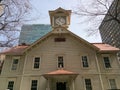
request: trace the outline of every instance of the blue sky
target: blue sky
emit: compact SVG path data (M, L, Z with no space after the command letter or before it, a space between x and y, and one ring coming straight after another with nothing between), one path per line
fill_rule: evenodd
M78 0L31 0L32 6L33 4L33 8L32 15L30 16L34 17L34 20L29 23L38 24L50 24L49 15L48 11L50 10L54 10L60 7L63 7L61 8L72 10L76 8L76 6L81 2ZM101 42L101 39L99 34L97 34L93 36L88 37L87 34L86 29L88 28L89 24L90 23L81 23L79 22L84 20L84 18L79 17L76 15L72 14L71 17L71 23L69 27L69 30L76 34L82 38L90 42ZM87 3L89 2L84 2Z

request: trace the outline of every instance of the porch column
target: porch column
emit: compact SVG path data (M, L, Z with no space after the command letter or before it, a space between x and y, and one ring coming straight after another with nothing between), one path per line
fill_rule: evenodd
M47 86L46 90L50 90L49 83L49 79L47 79Z
M75 83L73 78L72 83L73 90L75 90Z

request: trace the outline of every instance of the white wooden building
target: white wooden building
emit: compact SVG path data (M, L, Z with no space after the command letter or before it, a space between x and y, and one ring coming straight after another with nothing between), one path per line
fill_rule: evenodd
M22 45L16 46L2 53L6 55L0 76L0 90L54 90L109 90L119 90L120 88L120 65L119 63L116 55L119 50L119 49L103 43L90 43L86 41L80 37L76 35L69 30L68 29L70 23L70 19L71 11L69 10L65 10L61 8L59 8L53 11L49 11L52 29L52 31L42 37L30 45Z

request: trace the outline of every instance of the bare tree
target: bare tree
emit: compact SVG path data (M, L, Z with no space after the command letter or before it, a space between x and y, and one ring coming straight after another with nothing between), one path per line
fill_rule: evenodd
M27 18L24 18L28 15L31 8L31 6L29 0L1 0L0 3L1 1L0 6L0 37L1 41L5 41L4 42L0 42L0 46L13 46L16 40L17 38L18 40L18 35L20 30L20 26L21 26L23 22L27 20Z
M105 15L109 17L105 19L104 18L104 22L108 22L113 20L119 24L120 24L120 0L113 0L115 1L111 0L89 0L91 1L87 0L89 1L84 0L85 2L84 2L81 0L80 4L79 4L73 12L75 14L81 17L85 17L86 21L83 22L86 22L91 23L89 27L90 28L86 30L89 31L89 35L91 35L95 34L98 30L98 28ZM87 3L89 2L89 4L84 3L87 2Z

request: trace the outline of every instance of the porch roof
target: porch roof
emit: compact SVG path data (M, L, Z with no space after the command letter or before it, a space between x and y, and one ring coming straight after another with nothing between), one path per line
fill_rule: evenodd
M63 69L59 69L59 70L54 71L44 74L45 75L78 75L78 73L69 71Z
M65 70L61 69L47 73L43 75L46 79L50 79L63 80L75 79L77 77L78 73Z

